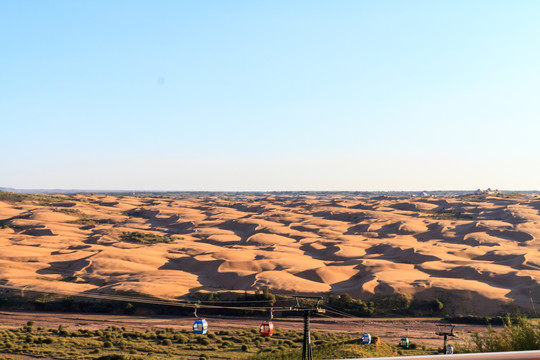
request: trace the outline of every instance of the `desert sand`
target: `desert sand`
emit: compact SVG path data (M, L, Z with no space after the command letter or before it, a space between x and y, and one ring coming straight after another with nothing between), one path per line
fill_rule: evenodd
M88 195L58 195L55 201L45 204L30 200L0 203L0 285L25 286L28 290L115 293L131 292L166 299L178 299L194 291L241 291L268 288L274 293L319 295L348 293L354 297L367 299L374 294L388 295L397 292L428 299L442 298L448 312L487 314L509 308L512 303L527 309L531 308L531 294L534 303L540 300L540 199L521 196L510 198L491 196L480 198L407 198L381 197L377 198L288 196L251 196L183 198ZM173 237L169 243L139 244L121 240L122 233L135 231Z

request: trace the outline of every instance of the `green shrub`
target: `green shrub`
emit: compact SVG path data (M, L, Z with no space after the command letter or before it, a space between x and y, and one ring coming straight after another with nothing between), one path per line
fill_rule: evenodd
M435 298L432 302L431 306L433 311L435 312L439 312L443 310L444 304L437 298Z
M237 336L233 337L232 340L236 343L243 343L243 339L241 337Z
M183 344L187 343L190 340L185 336L180 334L176 334L174 338L178 343Z
M486 331L482 333L474 333L472 339L476 348L475 350L479 352L493 352L516 351L536 350L540 348L540 325L532 325L530 321L524 317L520 317L513 323L509 316L503 331L496 331L491 327Z
M155 332L151 331L148 331L148 330L144 333L143 337L146 339L152 339L157 337L155 336L157 336Z
M134 313L135 312L135 308L132 303L128 303L125 305L124 312L125 314L130 315Z
M124 232L121 236L122 241L140 244L147 244L166 243L171 243L174 239L168 236L164 236L151 233L145 233L136 231L134 232Z
M129 360L129 358L126 358L126 356L118 354L111 354L109 355L105 355L98 358L95 360Z
M328 304L338 308L345 312L360 316L371 316L374 311L374 302L365 302L359 299L354 299L347 293L345 293L340 295L337 299L332 296L330 296L328 300Z
M25 200L31 198L31 196L26 194L22 194L4 191L0 191L0 201L9 202L11 203L16 202L20 202Z

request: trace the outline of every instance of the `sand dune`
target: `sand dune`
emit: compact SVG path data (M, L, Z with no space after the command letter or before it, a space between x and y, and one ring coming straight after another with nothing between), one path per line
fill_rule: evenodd
M195 290L218 291L238 291L268 288L273 292L305 294L349 293L366 299L375 294L405 293L428 299L438 296L457 311L488 313L503 309L504 305L512 302L525 308L530 308L529 289L536 302L540 300L540 201L521 197L506 199L495 197L463 199L445 198L410 199L383 197L375 199L336 196L332 198L252 196L192 198L145 198L78 194L47 204L34 203L29 200L15 203L0 202L0 282L50 291L55 289L78 291L98 290L105 293L132 292L164 298L179 298ZM123 240L122 233L134 231L162 236L170 241L154 243L136 243Z

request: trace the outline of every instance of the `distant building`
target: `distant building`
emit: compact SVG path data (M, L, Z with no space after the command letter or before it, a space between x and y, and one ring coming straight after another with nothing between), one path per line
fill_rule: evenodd
M500 191L497 189L493 190L490 188L489 188L485 190L478 189L475 193L475 194L480 195L495 195L500 194Z

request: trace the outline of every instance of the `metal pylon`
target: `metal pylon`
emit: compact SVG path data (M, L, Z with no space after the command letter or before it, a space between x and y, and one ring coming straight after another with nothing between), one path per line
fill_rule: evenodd
M312 360L313 358L311 341L310 330L310 317L311 313L324 313L326 310L319 308L319 302L323 299L320 297L305 297L295 296L296 301L296 305L290 308L290 310L299 311L303 311L304 315L304 334L302 354L302 360ZM316 300L316 304L309 306L304 306L300 305L300 299L309 300Z

